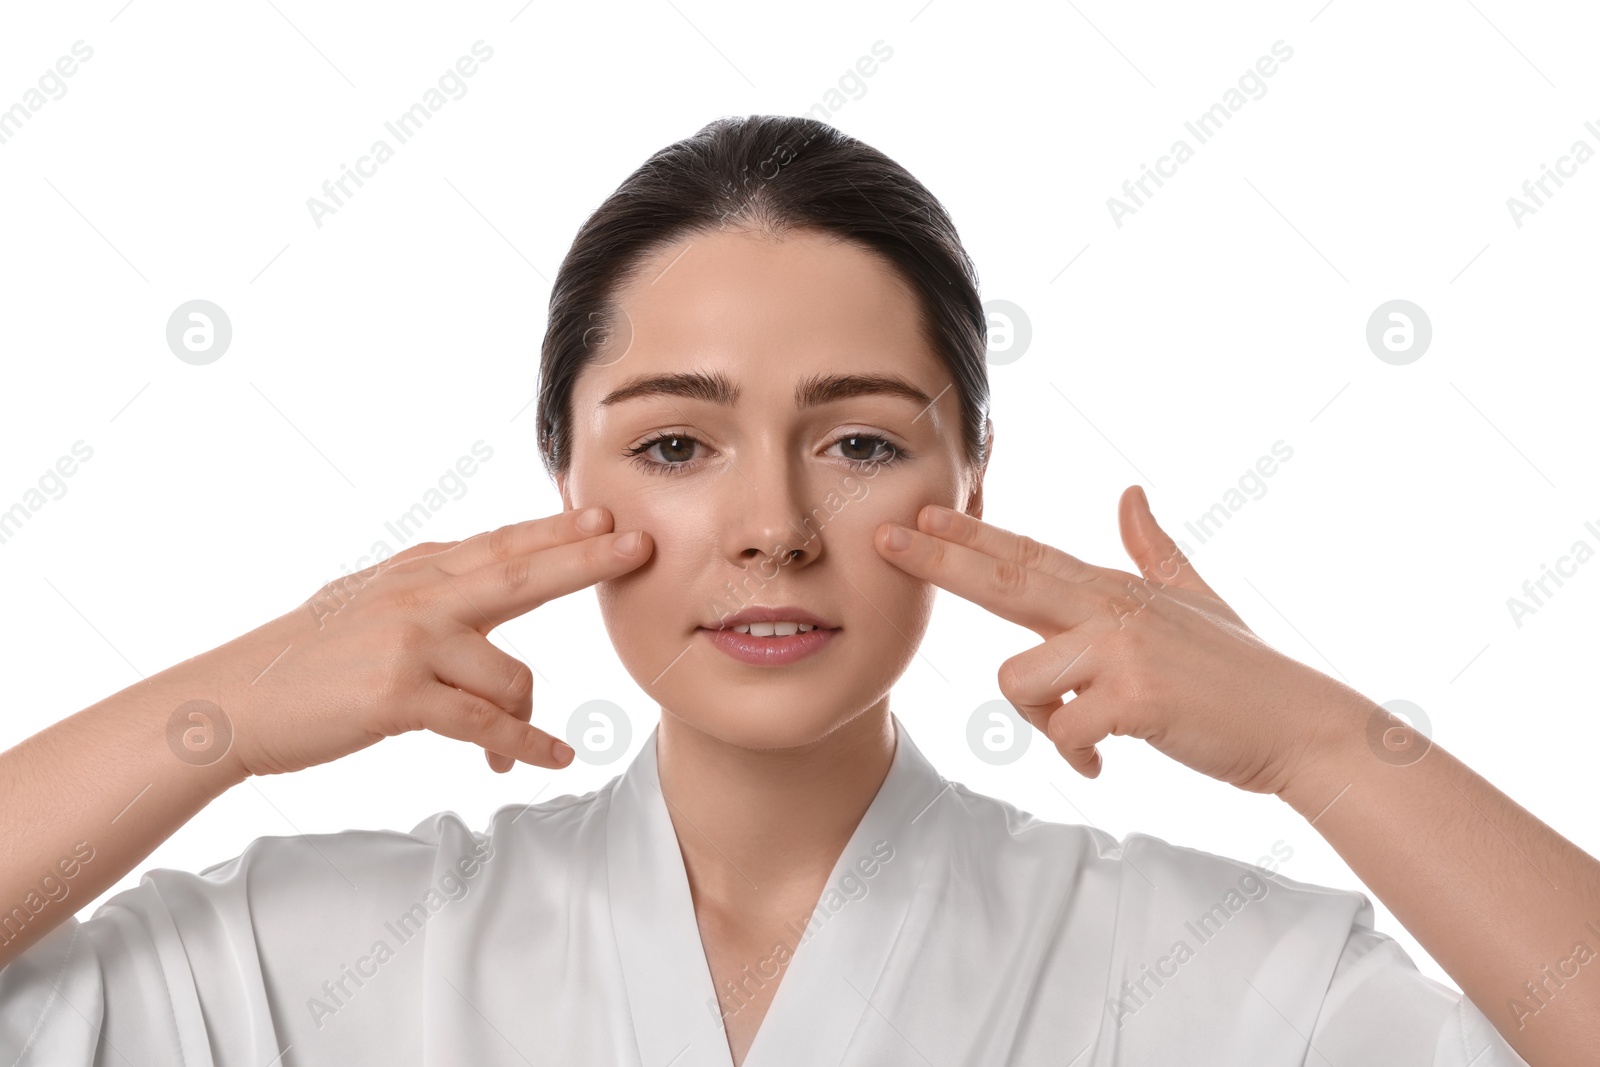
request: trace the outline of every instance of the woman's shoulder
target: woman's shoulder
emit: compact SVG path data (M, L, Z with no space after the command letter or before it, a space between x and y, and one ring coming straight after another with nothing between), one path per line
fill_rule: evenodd
M500 806L492 813L485 828L476 828L454 809L437 811L417 821L409 831L375 828L260 836L248 842L238 854L195 871L158 867L144 871L137 886L109 898L105 906L131 908L138 901L158 897L176 914L188 916L248 915L253 926L301 922L308 900L325 910L375 908L437 893L459 892L458 883L485 882L536 866L543 884L560 884L560 873L583 851L586 837L601 833L613 780L588 793Z
M1005 800L976 791L960 783L946 781L952 802L946 809L946 828L956 847L981 853L999 869L1052 867L1054 875L1089 883L1114 885L1121 908L1172 913L1209 911L1218 904L1232 914L1276 896L1274 909L1324 912L1346 928L1363 918L1370 925L1373 905L1364 892L1295 880L1275 869L1282 852L1265 865L1177 843L1143 831L1130 831L1120 838L1097 826L1048 820Z
M158 939L163 928L190 946L209 946L224 956L244 945L268 945L278 966L293 971L300 956L308 967L335 945L351 953L368 947L381 918L405 931L408 924L436 926L435 915L466 916L502 896L491 887L508 883L524 886L523 897L560 896L581 874L585 834L600 829L611 783L593 792L499 807L480 830L454 810L437 811L421 819L409 830L358 828L332 832L261 836L250 841L239 854L196 871L155 867L144 872L138 884L110 897L94 914L112 924L134 924Z

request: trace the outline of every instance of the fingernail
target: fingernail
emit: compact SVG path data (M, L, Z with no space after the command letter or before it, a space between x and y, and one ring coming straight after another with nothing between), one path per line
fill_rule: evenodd
M601 508L590 508L583 511L577 519L577 528L582 532L592 534L598 532L604 524L604 515Z
M642 545L642 531L634 530L620 537L616 543L616 551L623 556L632 556L638 554Z
M892 525L885 538L887 546L893 550L903 550L910 546L911 540L910 534L908 530L898 525Z
M564 742L557 740L552 746L555 759L559 766L564 766L570 763L575 755L573 748Z
M942 508L933 505L928 512L928 524L931 529L938 532L944 532L950 529L952 525L950 513Z

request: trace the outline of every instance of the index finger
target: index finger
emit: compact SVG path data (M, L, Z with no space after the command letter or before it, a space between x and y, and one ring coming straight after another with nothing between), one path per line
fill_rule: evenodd
M1106 570L1030 537L1000 528L960 511L934 504L927 504L918 513L918 527L923 531L1031 569L1040 570L1068 582L1088 582L1106 575Z
M1008 620L1028 628L1046 640L1093 617L1110 595L1096 581L1073 581L922 531L887 522L875 533L874 542L880 553L901 569L971 601ZM909 542L902 549L891 546L889 536L902 531Z

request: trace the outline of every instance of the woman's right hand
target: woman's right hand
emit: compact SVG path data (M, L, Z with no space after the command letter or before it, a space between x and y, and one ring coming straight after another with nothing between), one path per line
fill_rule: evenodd
M188 673L195 681L195 697L219 704L232 731L224 757L241 776L290 772L339 758L399 733L424 729L484 747L491 768L504 773L517 761L552 768L566 766L574 757L569 747L531 724L533 677L530 667L488 642L491 629L557 597L633 570L649 558L654 544L644 532L611 533L613 517L606 508L592 508L509 525L458 542L417 544L372 567L330 583L302 605L255 630L162 673ZM583 516L592 516L592 530L577 525ZM622 549L633 539L632 555Z

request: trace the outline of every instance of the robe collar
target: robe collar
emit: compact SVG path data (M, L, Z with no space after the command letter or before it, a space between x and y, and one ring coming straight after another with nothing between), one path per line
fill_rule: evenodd
M885 779L828 876L823 894L800 938L743 1066L764 1067L804 1049L809 1062L839 1063L863 1018L875 1011L871 1002L881 973L915 899L935 835L932 811L950 787L912 742L901 721L893 714L896 749ZM731 1067L732 1061L693 908L685 866L659 782L657 766L657 727L614 786L608 811L606 857L611 915L642 1067Z

